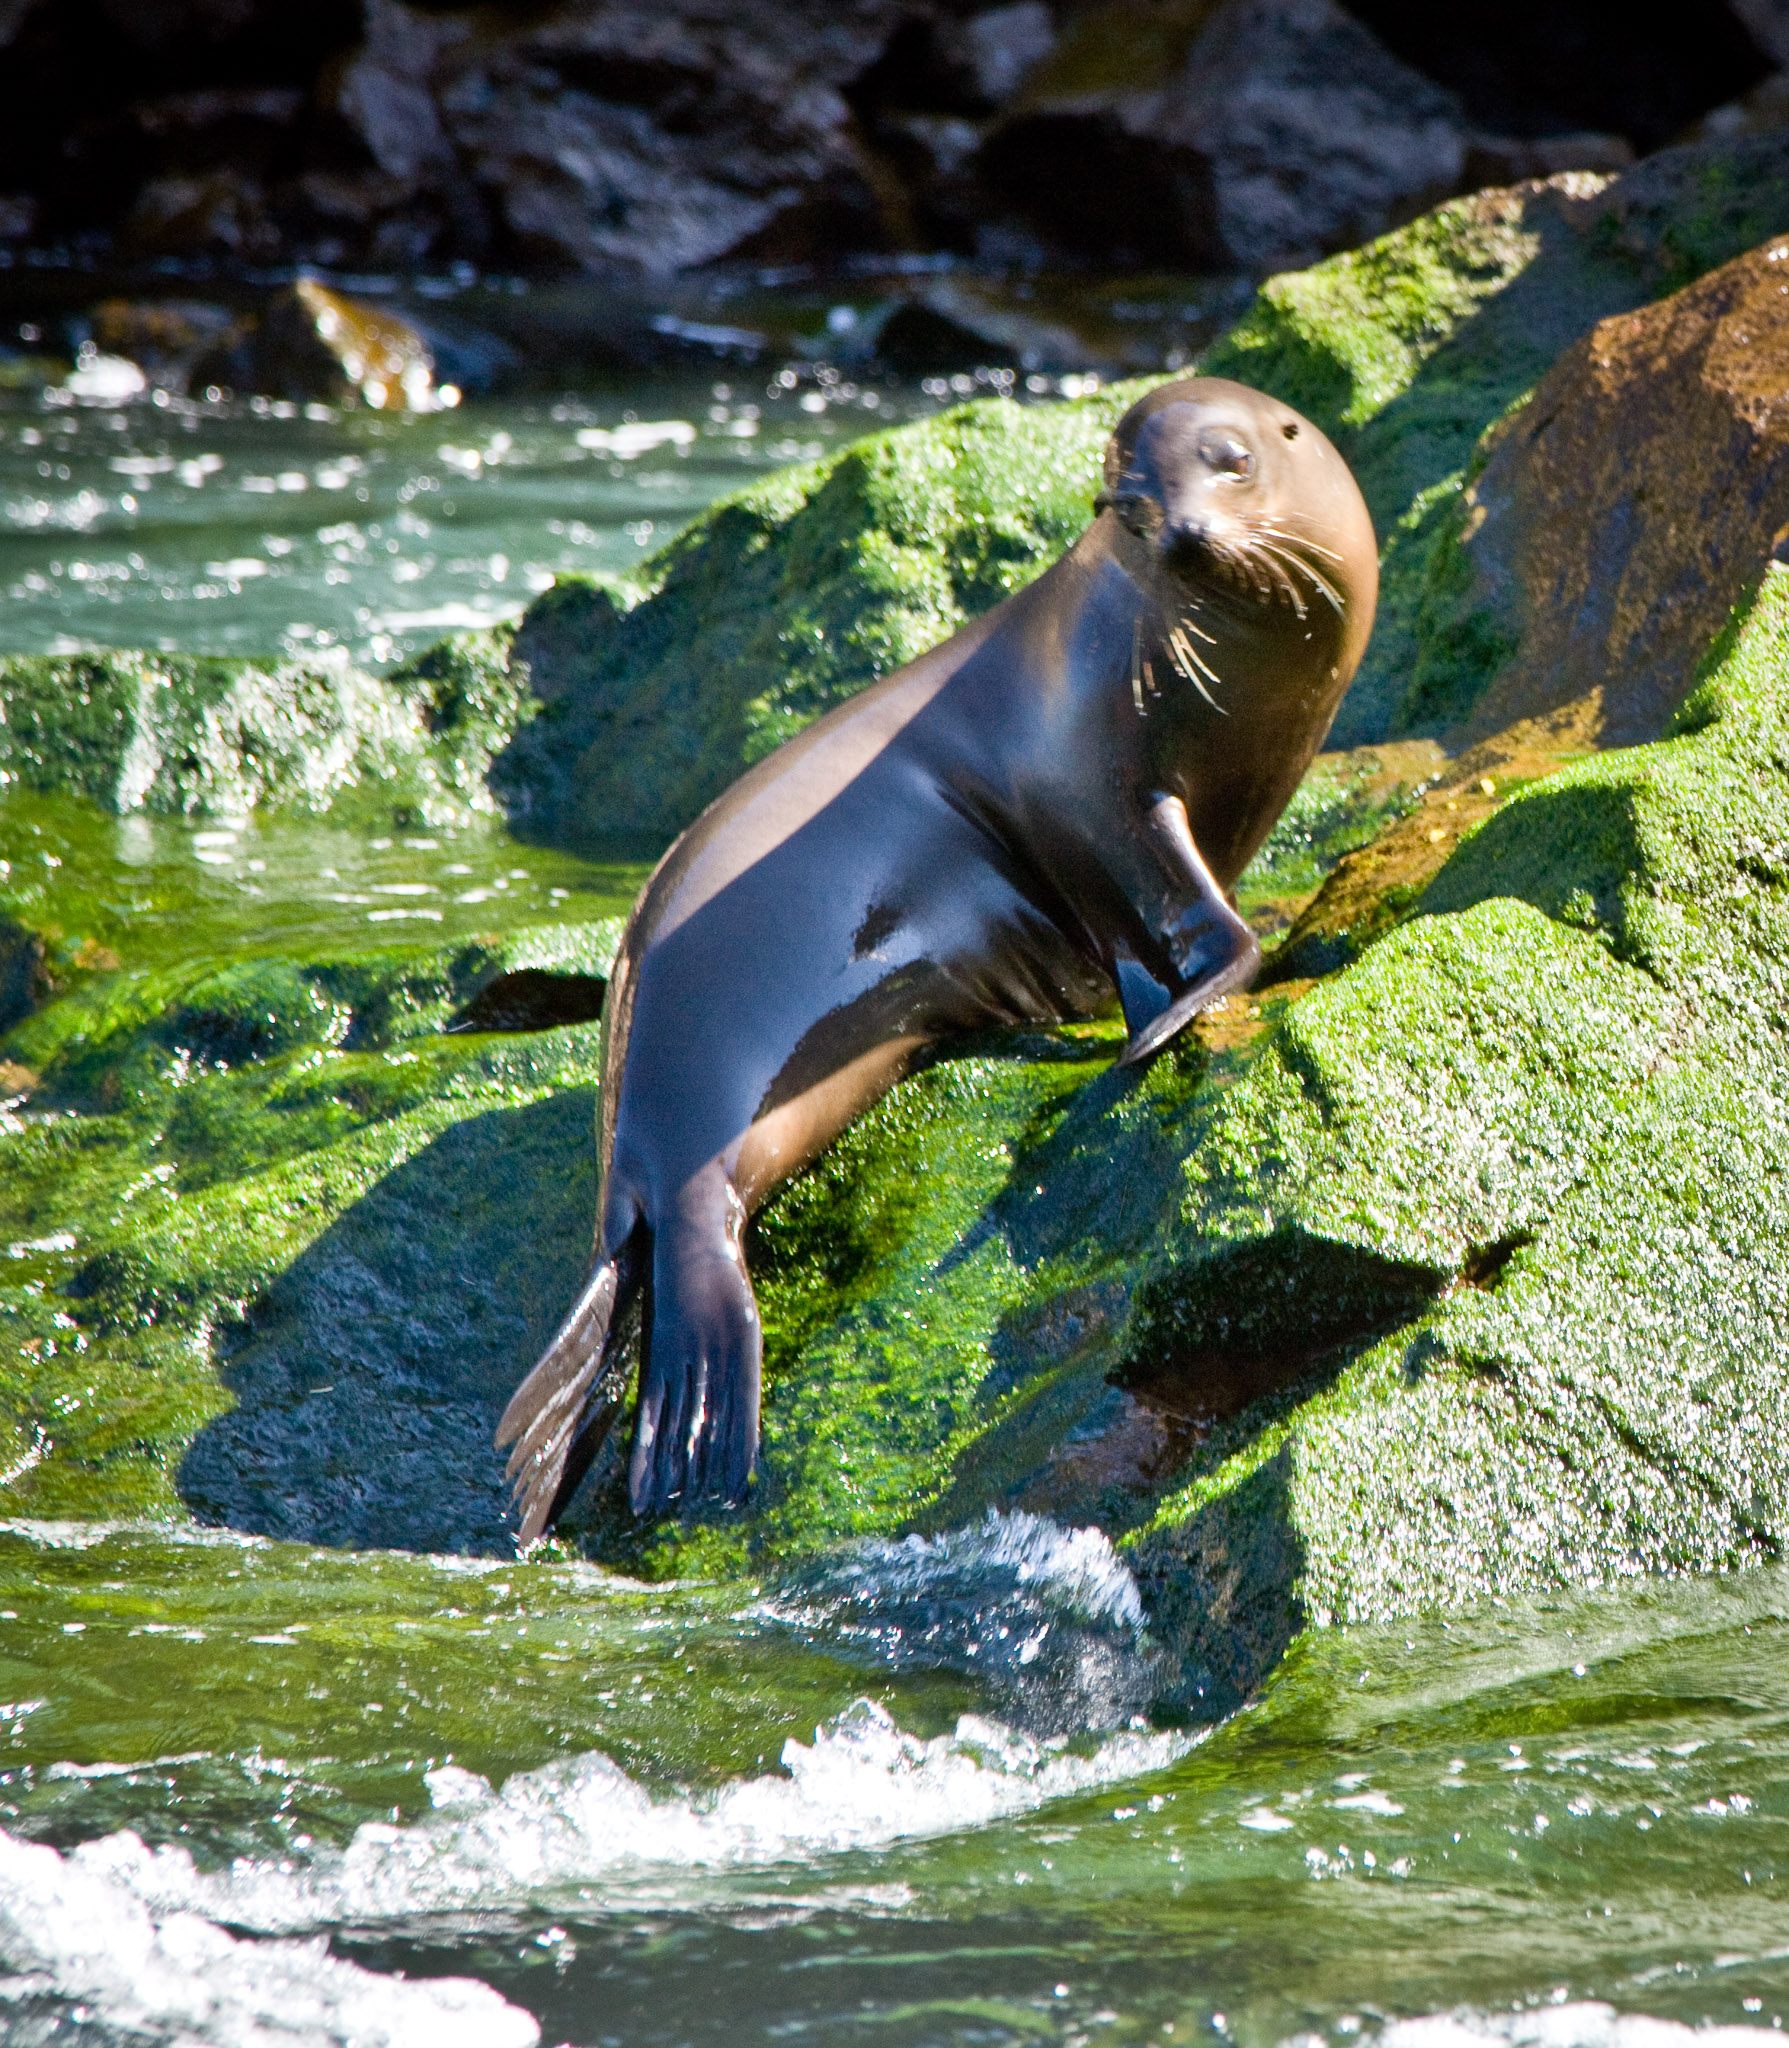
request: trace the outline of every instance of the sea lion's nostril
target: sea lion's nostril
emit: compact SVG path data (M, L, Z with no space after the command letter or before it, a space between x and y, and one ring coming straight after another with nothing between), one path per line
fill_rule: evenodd
M1158 536L1158 547L1163 558L1173 567L1191 567L1203 560L1208 551L1209 537L1204 521L1195 517L1164 521Z

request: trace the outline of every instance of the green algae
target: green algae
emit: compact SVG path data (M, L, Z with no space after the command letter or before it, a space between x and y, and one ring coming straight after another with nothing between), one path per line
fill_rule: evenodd
M1365 1620L1641 1572L1732 1569L1778 1551L1788 1510L1776 1337L1789 1303L1789 1243L1780 1224L1789 942L1789 766L1782 683L1789 666L1789 574L1774 570L1667 742L1589 759L1519 792L1463 843L1417 907L1346 970L1266 1012L1266 1034L1238 1052L1181 1047L1140 1076L1087 1070L1116 1044L1100 1025L943 1062L893 1094L764 1212L754 1231L768 1367L762 1476L748 1511L638 1536L599 1511L586 1530L601 1552L649 1571L781 1566L841 1535L948 1526L994 1504L1042 1506L1123 1531L1176 1674L1162 1704L1198 1716L1236 1704L1312 1620ZM1205 1418L1165 1471L1078 1458L1077 1446L1121 1443L1129 1390Z
M1163 1705L1205 1715L1245 1695L1310 1620L1368 1618L1639 1570L1728 1569L1774 1551L1788 1510L1772 1349L1789 1290L1779 1199L1789 948L1789 739L1779 710L1789 647L1789 574L1773 571L1666 742L1582 762L1516 794L1464 841L1411 916L1302 998L1264 1004L1264 1034L1236 1051L1184 1044L1139 1075L1109 1066L1115 1023L956 1050L882 1101L753 1225L767 1361L763 1469L748 1508L642 1531L622 1511L612 1443L572 1527L598 1555L648 1574L782 1569L846 1536L955 1525L991 1504L1038 1507L1124 1531L1176 1673ZM26 1112L9 1110L3 1232L15 1245L2 1304L19 1341L8 1381L10 1496L36 1513L192 1513L276 1534L487 1549L503 1540L489 1421L578 1279L592 1211L595 1033L587 1026L517 1038L442 1035L455 1003L514 954L416 946L98 976L0 1041L43 1079ZM1189 1414L1226 1374L1248 1398L1214 1404L1165 1465L1090 1457L1168 1392ZM535 933L514 942L587 972L599 938Z
M493 768L494 784L513 806L525 803L528 830L576 844L662 845L752 762L882 674L903 665L1041 572L1088 523L1104 442L1124 401L1109 397L1046 409L997 399L963 405L929 421L869 437L829 460L781 472L707 512L641 570L642 593L565 585L531 609L518 634L516 660L530 669L545 706Z
M201 1517L357 1540L489 1549L503 1544L502 1495L487 1439L503 1398L558 1314L588 1244L594 1177L592 1106L598 1031L548 1001L533 1030L495 1034L468 1028L493 990L587 992L606 969L638 871L593 871L563 856L529 856L485 827L397 843L302 819L194 834L180 821L109 817L77 799L10 791L0 802L10 859L0 883L32 982L0 1042L0 1368L8 1500L23 1511Z
M1789 800L1782 705L1789 652L1789 578L1772 569L1744 628L1731 635L1667 741L1586 760L1527 788L1464 841L1407 923L1294 1008L1185 1165L1182 1212L1139 1296L1138 1339L1192 1352L1217 1341L1273 1341L1273 1331L1233 1330L1226 1265L1276 1233L1432 1273L1434 1304L1340 1360L1327 1387L1283 1413L1215 1433L1189 1483L1164 1502L1136 1549L1194 1666L1210 1645L1194 1590L1228 1551L1226 1524L1259 1525L1235 1500L1274 1464L1290 1569L1274 1624L1281 1636L1307 1618L1380 1616L1568 1581L1660 1570L1727 1570L1780 1551L1784 1530L1782 1317L1789 1302L1789 1242L1781 1226L1788 872L1781 863Z
M403 823L441 824L492 808L484 777L492 747L514 730L524 706L505 659L506 633L458 636L387 679L371 678L347 661L275 662L123 651L70 655L12 655L0 660L0 787L81 795L111 811L241 815L255 809L319 812L339 806Z

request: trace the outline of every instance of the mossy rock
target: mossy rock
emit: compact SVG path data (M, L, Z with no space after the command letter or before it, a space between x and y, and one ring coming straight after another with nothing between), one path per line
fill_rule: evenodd
M530 834L630 852L662 846L752 761L828 708L929 647L1045 569L1089 519L1105 436L1148 379L1051 408L988 399L864 440L826 461L780 473L705 513L642 569L637 587L564 584L527 615L515 646L546 705L492 771L513 820ZM1196 366L1273 392L1322 424L1355 469L1383 541L1379 625L1332 734L1341 749L1450 728L1462 719L1509 652L1507 641L1459 611L1461 494L1484 432L1524 399L1561 350L1605 316L1644 304L1789 225L1789 139L1779 134L1664 152L1616 180L1580 173L1456 201L1363 248L1264 284L1248 314Z
M1462 842L1417 907L1345 971L1269 1009L1261 1035L1229 1052L1196 1037L1138 1077L1105 1064L1118 1040L1102 1025L969 1050L896 1091L758 1219L752 1251L767 1328L763 1472L748 1511L639 1532L623 1516L613 1449L581 1511L585 1541L638 1571L776 1569L843 1535L953 1525L992 1505L1037 1507L1123 1533L1175 1672L1163 1703L1196 1716L1236 1704L1310 1622L1371 1619L1652 1571L1733 1569L1777 1554L1789 1530L1789 1371L1774 1333L1789 1310L1789 1243L1780 1184L1789 1146L1789 865L1789 571L1774 570L1666 741L1581 762L1512 796Z
M281 662L126 651L0 658L0 787L82 796L109 811L239 815L252 811L339 812L405 823L447 824L494 809L485 778L492 752L512 737L532 705L508 661L509 629L454 636L386 678L371 677L346 661Z
M0 1066L28 1090L0 1113L0 1235L11 1247L0 1277L0 1462L12 1511L56 1517L187 1516L341 1543L480 1550L507 1547L503 1489L489 1435L509 1391L565 1308L588 1247L595 1175L592 1121L599 1034L593 1023L501 1036L460 1027L507 979L589 984L612 959L618 923L527 929L490 943L206 961L158 973L98 973L0 1039Z
M620 1507L614 1442L580 1502L572 1538L641 1573L780 1571L849 1536L955 1525L992 1506L1033 1506L1125 1537L1174 1673L1163 1704L1194 1715L1233 1705L1306 1625L1647 1570L1736 1568L1781 1546L1789 1401L1777 1345L1789 1284L1781 1195L1789 970L1789 573L1772 571L1665 741L1584 761L1492 802L1415 902L1395 907L1339 973L1266 992L1244 1032L1202 1026L1143 1073L1115 1069L1116 1025L958 1045L866 1115L753 1225L768 1360L762 1470L748 1507L640 1530ZM611 934L551 930L498 947L210 958L136 978L95 962L0 1040L0 1066L32 1086L0 1089L0 1470L17 1513L194 1516L316 1541L494 1549L506 1540L490 1424L581 1278L593 1209L595 1030L449 1031L502 974L598 975ZM560 589L503 645L472 635L391 684L414 774L448 791L517 716L524 663L545 707L495 773L542 831L665 836L753 752L1037 570L1078 524L1119 391L1071 408L971 407L753 488L660 557L646 596ZM1341 434L1391 532L1387 629L1423 646L1417 552L1445 565L1444 503L1486 425L1522 397L1551 342L1766 233L1789 195L1789 142L1661 157L1615 187L1569 180L1443 211L1364 252L1272 286L1210 364L1284 391ZM1263 915L1410 799L1411 777L1385 749L1324 765L1250 881ZM46 714L23 766L118 804L124 758L99 718L56 741ZM175 765L158 804L213 801ZM150 658L105 686L144 691ZM1363 722L1393 722L1388 681ZM27 933L7 972L37 973Z

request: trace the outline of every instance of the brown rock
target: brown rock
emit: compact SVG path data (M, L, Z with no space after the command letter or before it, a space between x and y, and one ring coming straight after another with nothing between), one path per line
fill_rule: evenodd
M437 401L432 353L422 335L397 313L321 285L313 279L303 279L271 299L252 343L252 377L259 390L290 398L358 399L376 409L428 409Z
M1496 435L1486 470L1470 492L1466 547L1474 578L1469 604L1487 611L1515 653L1478 699L1470 730L1486 734L1598 692L1597 737L1611 745L1657 734L1693 679L1696 665L1748 584L1758 576L1789 523L1789 239L1777 239L1657 304L1603 321L1556 362L1531 399Z
M1462 188L1468 129L1457 100L1400 60L1333 0L1181 0L1160 9L1120 0L1086 20L1026 78L1010 117L989 139L979 163L989 187L1026 212L1050 238L1103 256L1125 249L1150 259L1265 272L1299 266L1396 225Z

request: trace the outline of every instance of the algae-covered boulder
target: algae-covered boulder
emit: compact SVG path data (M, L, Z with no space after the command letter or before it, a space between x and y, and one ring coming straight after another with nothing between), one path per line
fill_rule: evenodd
M0 1040L1 1094L0 1265L0 1463L9 1511L55 1517L190 1516L313 1541L487 1551L507 1545L503 1490L489 1435L510 1389L567 1303L588 1244L594 1189L593 1091L598 1045L590 1001L523 1014L529 989L598 990L619 933L614 922L524 929L501 941L209 958L154 972L100 972ZM494 1010L509 1035L483 1029Z
M1270 1465L1287 1556L1280 1627L1650 1570L1730 1568L1780 1551L1789 1519L1784 1457L1789 1391L1780 1334L1789 1296L1789 1245L1780 1186L1789 1119L1783 992L1789 981L1789 774L1789 572L1775 568L1664 742L1587 759L1517 794L1462 843L1405 925L1296 1005L1183 1160L1178 1211L1140 1292L1133 1344L1158 1358L1286 1344L1281 1286L1299 1294L1339 1259L1363 1280L1359 1330L1279 1404L1211 1437L1185 1487L1163 1504L1135 1549L1158 1594L1157 1617L1200 1659L1214 1654L1201 1596L1261 1540L1249 1492ZM1424 1276L1431 1302L1418 1313L1376 1272Z
M0 787L79 795L109 810L238 815L254 810L345 811L435 824L493 809L485 778L491 753L510 738L526 708L520 680L509 672L507 629L455 636L388 677L373 677L340 660L263 661L128 651L0 658Z
M645 567L637 590L561 585L524 620L514 651L545 706L492 771L506 806L527 832L581 844L662 845L749 763L827 708L934 643L1044 569L1089 518L1103 439L1142 383L1043 410L992 399L868 439L827 461L781 473L707 513ZM1332 735L1341 748L1448 729L1464 720L1510 648L1502 626L1459 596L1471 575L1456 546L1480 436L1528 394L1562 350L1606 317L1640 307L1758 244L1789 220L1789 139L1780 134L1665 152L1617 179L1578 173L1456 201L1361 249L1265 284L1247 315L1197 366L1274 392L1325 427L1359 476L1384 544L1379 626Z
M870 437L830 460L781 472L706 513L646 567L646 594L630 607L606 587L563 584L523 620L514 651L545 705L494 768L495 785L526 830L574 843L663 844L755 760L869 682L917 656L1045 569L1089 521L1104 442L1122 406L1110 397L1047 410L995 400L958 408L936 420Z
M1778 1335L1789 1306L1789 1238L1779 1185L1788 1151L1789 570L1774 569L1665 741L1588 758L1512 795L1466 836L1411 914L1343 971L1295 996L1267 997L1255 1036L1236 1043L1209 1029L1138 1077L1107 1064L1118 1039L1099 1025L970 1051L895 1092L758 1219L752 1256L767 1328L764 1467L747 1514L640 1532L625 1520L613 1447L584 1500L585 1540L637 1568L774 1566L845 1534L957 1525L992 1502L1124 1530L1158 1638L1172 1652L1165 1701L1195 1715L1235 1704L1310 1621L1374 1618L1652 1570L1727 1570L1776 1553L1789 1531L1789 1377Z

